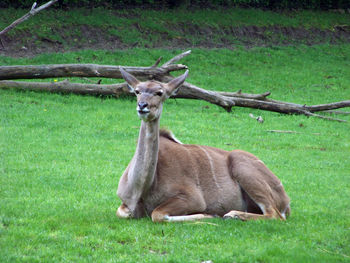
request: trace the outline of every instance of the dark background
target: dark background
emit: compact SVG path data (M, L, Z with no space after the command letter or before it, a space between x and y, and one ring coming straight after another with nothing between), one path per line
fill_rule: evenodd
M312 9L317 10L340 9L346 9L350 8L350 0L176 0L166 0L162 1L158 0L81 0L61 0L55 6L59 8L79 7L94 8L98 7L117 8L129 8L133 7L157 9L187 7L188 8L208 8L233 7L233 6L250 8L251 7L275 10L282 9ZM10 7L17 8L30 8L34 2L34 0L20 0L16 1L10 0L0 0L0 8L6 8ZM38 5L48 2L48 0L37 1Z

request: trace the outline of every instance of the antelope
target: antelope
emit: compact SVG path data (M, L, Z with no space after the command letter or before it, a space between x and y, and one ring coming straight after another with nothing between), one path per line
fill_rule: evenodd
M228 151L208 146L181 144L170 131L160 130L159 123L164 101L177 92L185 80L188 74L188 70L182 75L166 83L151 80L143 83L120 67L123 78L127 83L131 92L135 92L137 99L137 115L142 120L135 154L120 179L117 194L122 202L116 213L119 218L136 218L151 216L153 222L173 222L197 220L216 217L230 218L242 220L263 219L278 219L285 220L290 213L290 201L279 179L266 167L264 163L252 154L241 150Z

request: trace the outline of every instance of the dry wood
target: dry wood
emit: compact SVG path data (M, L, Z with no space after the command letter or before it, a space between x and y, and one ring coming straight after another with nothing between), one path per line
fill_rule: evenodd
M270 92L266 92L261 94L250 94L244 93L240 90L237 92L218 92L203 89L185 81L175 98L198 99L220 106L229 112L233 106L252 108L288 114L299 114L343 122L342 120L317 114L315 112L338 109L339 108L350 107L350 100L318 105L312 105L310 106L280 101L268 99ZM61 65L0 66L0 80L19 79L47 78L70 77L82 77L121 78L120 66L114 66L90 64L59 64ZM55 83L31 82L5 81L0 81L0 88L17 88L37 90L44 90L52 92L69 92L79 94L102 95L111 95L116 96L123 95L131 95L126 87L126 84L107 85L71 83L67 81L63 81ZM187 69L187 65L178 64L174 64L184 57L190 54L192 51L187 51L176 56L160 66L161 57L151 67L135 67L123 66L124 70L143 80L154 79L163 82L168 82L175 78L170 75L171 71Z
M271 94L268 92L262 94L258 94L258 99L254 99L250 98L254 94L249 94L247 98L243 97L245 93L238 92L240 97L235 97L233 92L229 96L223 96L219 93L214 91L210 91L210 93L206 93L206 96L198 98L196 90L200 88L192 84L185 82L180 90L186 90L186 94L191 95L195 99L200 99L204 100L222 107L228 111L230 111L233 106L253 108L258 109L282 113L287 114L296 114L310 116L330 120L341 122L347 122L344 120L324 116L313 113L318 111L330 109L334 109L346 107L350 107L350 100L346 101L337 102L328 104L316 105L309 106L273 100L266 99L266 97ZM161 77L160 81L169 81L174 78L169 75ZM214 94L214 96L210 95Z
M52 64L50 65L40 65L0 66L0 80L23 79L51 78L68 77L90 77L113 78L119 79L123 77L120 72L120 66L103 65L93 64ZM165 75L169 75L170 72L189 68L185 65L179 64L172 64L175 62L191 53L191 51L189 50L178 55L166 62L166 63L159 67L158 66L162 58L159 58L152 66L146 67L138 67L122 66L124 70L143 80L158 78Z
M12 81L0 81L0 88L8 88L25 89L37 91L46 91L56 93L71 93L83 95L97 95L108 96L112 95L117 97L121 95L129 95L128 89L126 83L118 84L106 85L92 84L88 84L72 83L66 80L62 81L56 82L34 82Z
M18 66L0 66L0 80L23 79L51 78L66 77L91 77L112 78L121 79L120 66L114 66L91 64L53 64L51 65L40 65ZM163 67L131 67L123 66L124 69L141 79L149 79L159 75L167 74L172 71L187 69L187 66L179 64L173 64Z
M327 104L323 104L310 106L305 106L306 109L311 112L317 112L321 111L337 109L345 107L349 107L350 105L350 100L345 100L347 101L341 101Z
M261 94L254 94L242 93L242 91L240 90L236 92L218 92L220 95L230 97L238 97L254 99L261 100L266 100L268 95L272 94L270 92L266 92Z
M227 111L230 112L235 103L232 98L220 95L220 94L214 91L213 91L202 89L198 87L187 82L185 82L182 86L176 96L174 97L179 98L196 99L203 100L208 102L219 106L223 108Z
M50 6L58 1L59 0L54 0L47 2L47 3L40 6L41 7L36 8L37 3L35 1L30 11L20 18L16 20L0 32L0 37L15 27L19 24L23 22L32 16L33 16L39 12Z
M134 96L134 93L130 93L126 83L106 85L96 84L90 84L72 83L66 80L57 82L36 82L14 81L8 81L4 80L0 82L0 88L4 88L11 89L11 88L32 90L38 91L42 91L66 93L71 93L83 95L91 95L114 96L118 97L121 95ZM180 89L179 92L172 98L196 99L200 99L217 104L218 103L225 103L226 100L218 102L216 101L223 96L215 94L215 92L205 90L198 88L193 89ZM231 105L232 103L229 99L227 103ZM223 106L229 106L224 104Z
M191 52L191 50L189 50L187 51L182 53L176 56L168 61L161 66L164 67L168 66L177 62L186 56L188 56Z
M329 117L313 113L309 112L305 112L307 113L304 115L309 116L316 117L328 120L336 121L341 122L346 122L348 121L336 118Z
M234 106L253 108L288 114L302 114L315 117L342 122L346 122L343 120L324 116L316 114L310 111L319 109L318 105L310 106L277 102L264 101L239 97L225 97L214 91L210 91L199 88L191 84L185 82L183 86L173 98L196 99L204 100L222 107L229 111ZM65 81L55 82L35 82L13 81L0 81L0 88L14 88L53 92L72 93L84 95L98 95L109 96L109 95L117 97L124 95L134 96L134 94L129 92L126 83L106 85L96 84L91 84L71 83L66 80ZM341 102L328 104L330 108L339 107L350 107L350 100ZM323 104L321 108L325 108L327 104ZM255 94L246 94L250 96Z
M264 101L252 99L242 98L236 98L232 98L234 101L236 106L253 108L282 113L293 114L303 114L309 116L309 113L311 113L329 109L336 109L346 107L350 107L350 100L337 102L328 104L316 105L309 106L289 103L284 102L280 101Z

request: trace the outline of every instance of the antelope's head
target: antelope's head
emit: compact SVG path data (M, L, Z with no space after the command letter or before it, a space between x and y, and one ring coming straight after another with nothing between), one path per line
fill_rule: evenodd
M124 70L125 69L120 68L120 72L121 72L124 79L126 81L131 92L134 92L137 98L137 105L136 109L140 119L147 122L152 121L159 119L162 111L163 102L171 96L175 94L184 82L188 74L188 70L182 75L174 79L167 83L163 83L156 81L148 81L142 82L132 75Z

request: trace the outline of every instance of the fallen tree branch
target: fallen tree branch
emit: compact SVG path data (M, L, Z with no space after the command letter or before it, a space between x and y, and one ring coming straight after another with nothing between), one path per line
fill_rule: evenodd
M120 66L116 66L92 64L53 64L49 65L38 65L0 66L0 80L26 79L72 77L89 77L112 78L121 79L122 76L119 70ZM158 68L161 58L158 59L152 66L146 67L138 67L122 66L124 70L143 80L148 79L159 78L164 75L169 75L170 72L189 68L185 65L172 63L175 62L191 53L191 51L189 50L178 55L171 59L163 65Z
M323 119L335 121L342 122L346 122L348 121L336 118L329 117L317 114L310 112L308 112L304 115L308 116L317 117Z
M8 81L4 80L0 82L0 88L9 89L13 88L18 89L40 91L46 91L56 93L72 93L82 95L92 95L113 96L118 97L122 95L131 96L135 96L134 93L130 93L126 83L105 85L97 84L90 84L72 83L67 80L56 82L36 82L14 81ZM223 107L232 107L233 105L232 101L229 99L222 98L222 96L215 94L215 92L205 90L198 88L192 89L180 89L178 93L172 98L196 99L200 99L217 104L222 104ZM223 99L223 101L219 100Z
M324 104L309 106L305 106L306 109L311 112L318 112L328 110L338 109L340 108L349 107L350 105L350 100L345 100L347 101L342 101L328 104Z
M16 20L0 32L0 37L15 27L19 24L23 22L32 16L33 16L39 12L50 6L58 1L59 0L54 0L47 2L47 3L40 6L41 7L36 8L37 3L35 1L30 11L20 18Z
M121 78L121 74L118 66L107 66L91 64L62 64L60 65L18 66L0 66L0 79L6 79L7 81L0 81L0 88L16 88L36 90L43 90L53 92L69 92L79 94L102 95L112 95L117 97L121 95L134 95L129 93L125 83L121 84L108 85L71 83L67 81L54 82L50 83L34 82L8 81L9 79L21 79L71 77L89 77L112 78ZM261 94L252 94L242 93L241 90L237 92L219 92L202 89L186 81L182 86L175 98L196 99L203 100L221 107L230 112L233 106L252 108L288 114L300 114L329 120L340 121L345 121L338 119L324 116L314 113L319 111L332 110L345 107L350 107L350 101L342 101L328 104L314 105L310 106L268 99L270 92L266 92ZM187 69L187 66L180 64L172 64L177 62L182 58L190 54L191 51L186 51L174 57L159 67L160 57L151 67L132 67L122 66L125 70L141 79L154 79L163 82L168 82L174 78L169 74L172 71Z
M308 112L313 113L321 110L319 106L322 106L322 110L342 108L345 107L350 107L350 100L327 104L307 106L308 105L303 105L295 104L279 101L264 101L252 99L242 98L232 98L234 101L236 106L254 108L263 110L272 111L289 114L301 114L308 115Z
M180 89L178 93L173 97L180 98L195 99L204 100L208 102L219 106L223 108L229 113L234 105L235 107L235 103L232 98L220 95L220 94L214 91L206 90L200 88L194 85L187 82L185 82Z
M0 80L23 79L51 78L68 77L90 77L113 78L119 79L122 78L119 68L121 66L114 66L91 64L54 64L50 65L40 65L18 66L0 66ZM173 64L162 67L131 67L123 66L124 69L135 76L141 79L149 79L155 76L167 74L172 71L187 69L187 66L179 64Z
M267 96L268 96L272 93L268 92L267 92L260 94L254 94L242 93L240 89L238 92L216 92L223 96L232 97L238 97L254 99L261 100L266 100Z
M194 99L202 99L222 107L228 111L230 111L232 106L252 108L269 111L277 112L285 114L294 114L310 116L315 117L342 122L347 122L344 120L338 119L315 114L312 112L323 110L341 108L346 107L350 107L350 101L343 101L334 103L310 106L297 104L292 103L265 99L271 93L267 92L262 94L258 94L258 99L248 98L252 97L256 94L248 94L248 97L245 97L244 93L238 92L240 97L234 97L234 93L229 93L232 95L229 97L220 95L220 93L213 91L207 91L206 96L199 98L196 95L196 89L201 89L192 84L185 82L180 90L186 90L186 94L192 95ZM168 76L164 76L159 80L167 82L173 79L173 77L169 75ZM208 100L207 96L209 97L210 101Z
M133 95L128 92L127 83L106 85L94 84L90 84L72 83L67 80L56 82L35 82L13 81L0 81L0 88L11 88L28 90L39 91L46 91L56 93L72 93L82 95L91 95L114 96L118 97L121 95Z
M241 98L233 98L236 106L252 108L270 111L282 113L287 114L294 114L310 116L330 120L341 122L348 122L344 120L328 117L313 113L314 111L318 111L320 107L318 107L319 105L308 106L288 103L275 101L264 101L251 99ZM328 105L330 110L331 109L346 107L350 107L350 101L342 101L340 102L328 104L323 104L322 107L326 111Z
M314 117L342 122L346 122L343 120L320 115L309 111L308 109L319 109L318 105L310 106L277 102L264 101L239 97L226 97L221 95L214 91L210 91L199 88L189 83L185 82L183 86L173 98L196 99L204 100L222 107L228 111L234 106L259 109L287 114L301 114ZM135 95L129 92L126 83L105 85L97 84L91 84L71 83L66 80L58 82L35 82L13 81L0 81L0 88L13 88L40 91L67 93L71 93L83 95L92 95L113 96L118 97L122 95L133 96ZM334 108L336 104L339 107L350 107L350 101L341 101L343 102L329 104L331 108ZM327 104L322 104L325 109ZM250 96L255 94L246 94Z
M191 52L191 50L184 52L174 57L162 65L162 67L164 67L168 66L177 62L186 56L188 56Z

